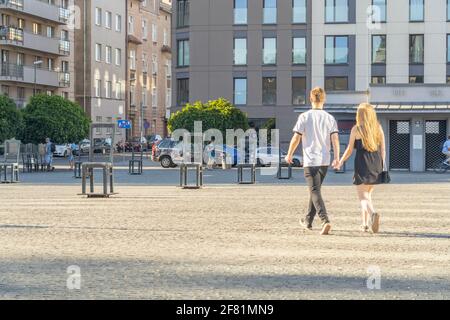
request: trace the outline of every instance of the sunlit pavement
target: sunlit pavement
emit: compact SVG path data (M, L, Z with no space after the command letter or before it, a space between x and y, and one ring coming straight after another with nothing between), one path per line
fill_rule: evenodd
M80 180L74 179L70 171L59 166L54 173L22 173L20 185L0 185L0 298L7 299L95 299L217 299L226 298L249 299L432 299L450 299L450 240L449 175L393 173L393 184L377 187L374 200L382 218L381 234L375 236L359 232L360 218L356 194L351 182L351 173L341 174L330 173L323 191L333 224L333 235L320 237L318 220L313 232L302 231L297 220L307 206L308 196L301 170L295 170L293 181L280 181L272 176L259 176L256 186L240 186L236 184L237 172L217 170L205 172L205 188L201 190L182 190L177 188L179 173L177 169L163 169L149 162L142 176L129 176L124 161L115 172L117 195L109 199L87 199L77 195L81 190ZM81 289L74 288L70 272L80 269Z

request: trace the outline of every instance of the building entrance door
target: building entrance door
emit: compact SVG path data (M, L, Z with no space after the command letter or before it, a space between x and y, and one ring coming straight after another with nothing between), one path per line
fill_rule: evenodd
M426 121L425 128L425 155L426 169L428 170L432 169L438 160L445 160L445 156L442 152L442 148L444 143L447 139L447 120L432 120Z
M390 142L389 144L390 156L390 169L397 170L410 170L410 158L411 142L410 131L411 133L410 121L406 120L390 120L389 138Z

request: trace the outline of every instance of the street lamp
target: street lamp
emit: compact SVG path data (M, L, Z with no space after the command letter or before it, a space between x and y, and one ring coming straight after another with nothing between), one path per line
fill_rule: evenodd
M33 63L34 65L34 87L33 96L37 95L36 94L36 90L37 76L37 67L38 65L42 65L43 61L42 60L38 60Z

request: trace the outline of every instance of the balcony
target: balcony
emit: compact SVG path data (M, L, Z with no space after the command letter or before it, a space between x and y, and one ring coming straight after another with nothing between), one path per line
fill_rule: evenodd
M0 81L5 81L21 83L34 84L35 82L35 68L32 66L25 66L14 64L10 64L2 63L0 69ZM36 68L36 84L38 85L54 87L58 88L70 86L70 74L68 73L52 71L46 69Z
M22 48L55 55L65 56L70 54L70 42L66 40L61 40L57 38L44 37L44 36L26 32L22 29L14 27L6 26L0 26L0 45L7 45Z
M6 10L14 12L18 12L32 16L41 19L47 20L55 23L62 24L67 24L69 20L70 16L70 10L61 7L53 4L49 3L49 1L39 0L0 0L0 9Z

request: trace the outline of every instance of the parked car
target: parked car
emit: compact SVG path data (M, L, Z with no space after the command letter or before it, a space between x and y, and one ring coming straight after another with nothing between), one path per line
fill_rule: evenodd
M62 144L60 145L55 145L55 151L53 154L53 156L58 157L64 157L64 158L68 156L69 152L70 144Z
M215 147L215 161L217 165L221 165L222 164L222 160L225 154L226 157L230 157L232 161L231 166L235 166L239 163L244 159L244 155L239 152L237 148L229 146L224 144L224 145ZM203 160L205 164L208 162L209 158L208 152L204 150L203 155Z
M277 164L281 161L281 163L286 164L285 158L288 153L284 151L277 148L266 147L264 148L258 148L256 152L256 157L258 165L263 166L269 166L273 164ZM303 163L303 158L297 155L294 155L293 160L293 167L301 167ZM280 158L281 155L281 159Z
M169 138L165 139L163 139L155 148L154 153L152 156L153 160L159 162L163 168L170 168L176 166L176 165L173 161L172 156L173 158L173 152L179 152L176 150L174 150L176 146L181 143L179 141L175 141Z

